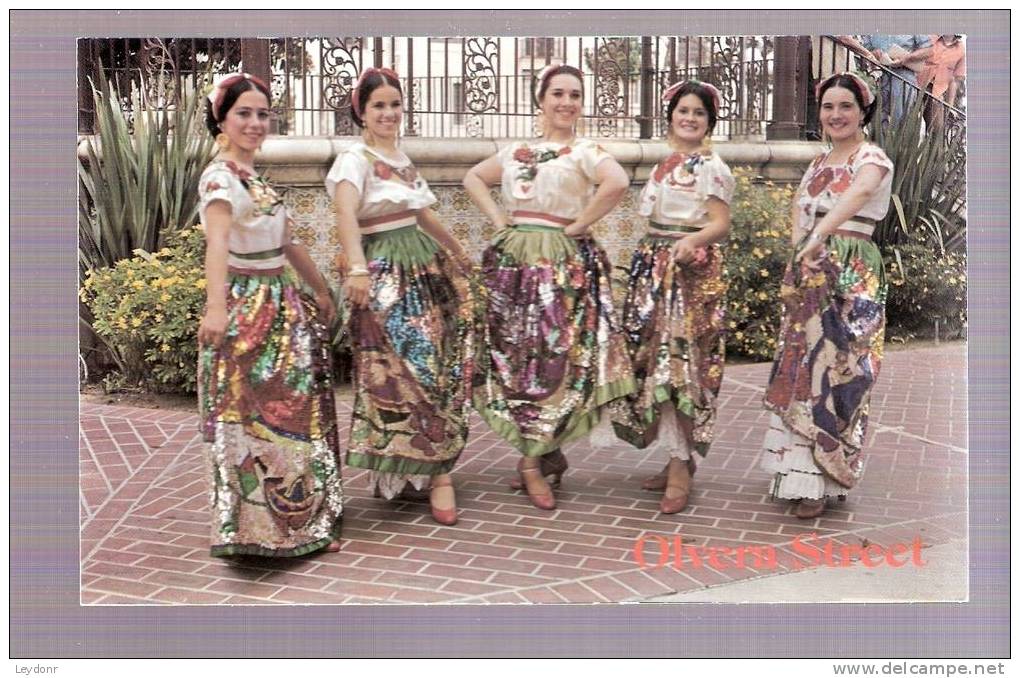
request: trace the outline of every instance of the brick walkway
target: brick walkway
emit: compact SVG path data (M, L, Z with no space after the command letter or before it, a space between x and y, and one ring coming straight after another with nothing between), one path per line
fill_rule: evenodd
M85 404L80 409L82 602L86 604L491 603L583 603L633 601L765 575L779 576L794 568L793 536L810 531L844 544L911 542L918 536L929 546L966 536L967 420L966 347L958 344L888 353L875 393L865 478L845 503L834 505L819 520L801 521L791 516L789 503L767 500L768 477L756 465L767 417L759 404L769 365L730 366L723 386L718 440L698 470L689 509L670 517L657 512L659 494L639 490L640 479L660 469L663 461L625 447L595 453L581 442L564 447L571 465L557 494L558 510L549 513L533 508L524 495L507 489L517 455L475 417L469 444L455 472L461 521L454 527L439 526L429 518L427 505L371 499L364 473L345 467L345 503L342 551L289 560L251 559L235 562L210 557L206 464L193 413ZM641 569L634 558L635 540L642 535L682 535L685 546L771 545L777 547L777 568L701 567ZM344 441L351 406L341 402ZM658 550L652 546L648 560L657 560Z

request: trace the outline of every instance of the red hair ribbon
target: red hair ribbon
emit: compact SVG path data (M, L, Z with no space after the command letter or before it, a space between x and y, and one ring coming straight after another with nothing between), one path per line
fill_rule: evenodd
M717 112L721 107L721 94L715 86L709 83L692 79L690 80L682 81L675 83L666 89L662 96L662 101L669 102L683 86L689 83L701 86L707 90L712 98Z
M854 73L848 72L834 74L817 83L815 90L816 99L820 97L822 87L831 80L841 77L848 77L855 83L862 97L865 106L869 106L873 102L875 97L871 88L864 79Z
M399 76L394 70L387 68L383 68L369 67L363 71L351 92L351 105L352 109L358 118L362 118L362 113L359 102L360 96L360 89L366 77L374 73L379 73L390 78L395 82L399 82Z
M218 79L214 84L213 88L208 95L208 100L210 101L212 113L215 120L219 121L221 118L219 109L226 91L242 79L246 79L255 83L268 92L269 88L261 79L244 72L224 76Z

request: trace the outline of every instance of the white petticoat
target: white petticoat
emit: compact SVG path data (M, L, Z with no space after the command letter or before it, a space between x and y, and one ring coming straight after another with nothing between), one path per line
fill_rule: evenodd
M771 490L772 497L783 499L822 499L826 497L846 496L849 490L824 474L815 461L812 453L813 441L789 429L780 417L773 413L770 418L769 429L765 437L760 465L763 470L775 474Z
M660 418L658 434L655 441L644 450L669 458L675 458L686 461L691 459L691 448L686 436L680 425L675 409L669 402L659 404ZM594 450L602 450L618 446L625 443L617 438L611 422L611 405L608 412L604 410L599 423L595 426L589 435L589 443Z
M422 475L402 474L387 472L370 471L369 477L371 487L378 487L380 493L385 499L390 500L397 496L409 482L416 490L424 490L430 483L432 476L428 475Z

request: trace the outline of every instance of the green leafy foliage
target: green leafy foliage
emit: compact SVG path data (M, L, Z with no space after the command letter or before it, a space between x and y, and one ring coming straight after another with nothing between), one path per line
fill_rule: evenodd
M102 79L94 89L97 135L84 140L86 159L78 158L79 196L79 258L81 279L92 269L108 267L140 250L152 252L162 247L168 234L193 225L197 219L198 202L197 185L202 172L213 155L213 140L201 126L201 96L197 93L182 93L178 106L148 107L136 88L131 94L133 118L130 122L120 104L121 96L110 83Z
M735 168L736 187L731 206L731 230L729 238L724 244L725 277L729 287L727 294L727 353L763 360L772 359L775 349L782 312L779 289L787 261L792 254L790 212L794 191L792 187L757 181L753 173L743 168Z
M967 324L966 304L967 296L966 259L964 253L940 252L928 243L916 243L896 247L884 259L889 287L886 309L887 321L887 335L890 339L903 341L915 337L933 337L937 321L941 338L961 336Z
M118 356L123 386L140 386L156 392L193 393L196 387L197 331L205 300L205 281L203 269L204 231L199 227L176 231L168 236L167 246L153 253L137 250L134 257L121 260L112 266L89 271L81 287L80 297L94 316L93 329Z

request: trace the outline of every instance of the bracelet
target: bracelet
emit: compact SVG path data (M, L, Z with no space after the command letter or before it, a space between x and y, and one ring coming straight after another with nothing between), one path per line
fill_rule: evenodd
M815 231L808 236L808 241L813 240L823 242L828 238L828 235L820 237Z
M349 277L367 276L371 274L366 267L352 267L347 273L348 278Z

